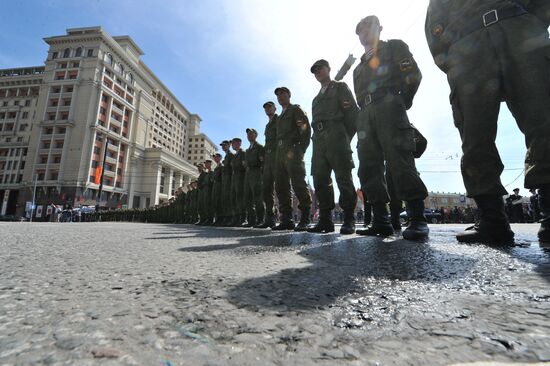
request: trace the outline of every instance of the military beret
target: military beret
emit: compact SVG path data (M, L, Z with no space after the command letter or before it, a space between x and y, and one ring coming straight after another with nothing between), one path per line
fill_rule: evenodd
M238 142L242 142L241 138L235 137L237 138L234 138L230 141L232 142L237 141Z
M275 89L274 93L276 94L274 95L278 95L281 92L285 92L289 94L289 95L291 94L290 90L286 87L282 86L284 87L279 87Z
M269 106L271 106L275 107L275 103L271 101L269 101L263 104L263 108L265 108Z
M258 135L258 132L253 128L247 128L246 131L247 135L249 132L252 132L257 135Z
M329 68L330 68L328 61L324 60L325 59L322 59L318 60L312 65L310 69L311 73L315 73L316 68L319 67L325 66Z
M371 15L364 18L357 24L356 29L356 34L359 35L361 31L361 30L365 25L372 24L380 25L380 22L378 17L374 15Z

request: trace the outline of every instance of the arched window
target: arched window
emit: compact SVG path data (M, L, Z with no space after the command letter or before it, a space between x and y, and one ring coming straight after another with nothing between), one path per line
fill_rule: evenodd
M82 51L83 51L82 47L78 47L75 52L75 57L81 57L82 55Z
M113 64L113 58L111 54L109 53L107 53L105 57L105 62L110 65L112 66Z
M130 73L129 72L126 76L127 81L131 84L133 84L134 80L133 75Z
M66 58L70 57L70 48L66 48L64 51L63 56L63 58Z
M124 66L120 63L118 63L116 69L115 67L116 71L117 71L122 74L124 73Z

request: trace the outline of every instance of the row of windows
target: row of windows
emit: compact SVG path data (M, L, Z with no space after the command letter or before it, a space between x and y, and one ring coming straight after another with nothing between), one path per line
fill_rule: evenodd
M0 152L0 157L5 156L9 156L11 157L18 156L21 154L23 157L27 155L27 148L17 148L13 149L1 149Z
M19 169L23 170L25 167L25 161L10 161L12 160L9 161L0 163L0 171L5 170L15 170L15 171Z
M66 48L65 48L61 54L61 56L59 52L53 52L52 55L52 59L65 58L78 57L82 57L84 53L84 48L82 47L77 47L76 49ZM86 52L86 57L93 57L94 55L94 49L87 49Z
M113 67L115 71L116 72L124 76L125 76L126 80L132 85L134 84L134 79L133 74L129 72L125 73L125 69L123 65L119 62L115 62L114 58L113 58L112 54L108 53L106 54L105 55L104 60L108 65Z
M31 100L13 100L10 104L10 101L4 101L2 104L3 107L12 106L21 106L30 107L31 105Z
M0 184L13 184L17 183L17 184L22 182L22 174L19 175L13 174L9 175L7 175L6 174L5 179L3 175L0 175Z

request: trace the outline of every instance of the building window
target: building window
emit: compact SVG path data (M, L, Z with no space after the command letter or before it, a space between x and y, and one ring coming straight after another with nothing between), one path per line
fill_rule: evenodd
M31 105L31 100L26 100L25 102L25 106L28 107Z
M28 112L23 112L22 115L22 119L28 119Z
M75 52L75 57L81 57L82 55L82 47L78 47Z
M94 50L92 49L88 49L87 52L87 57L93 57L93 54Z
M105 57L105 61L107 64L112 66L113 64L113 58L111 54L109 52Z
M57 59L58 57L58 52L53 52L52 57L52 59Z
M63 53L63 58L67 58L70 57L70 50L71 52L70 48L66 48Z

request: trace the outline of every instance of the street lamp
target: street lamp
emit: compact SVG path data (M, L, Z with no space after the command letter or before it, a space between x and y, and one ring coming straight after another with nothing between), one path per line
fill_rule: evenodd
M105 165L107 153L108 138L107 136L103 137L103 136L100 132L96 135L100 138L99 141L104 141L104 150L103 159L101 167L100 184L99 183L98 193L96 199L96 204L95 208L96 212L99 212L99 206L102 192L103 188L104 173L105 169Z

